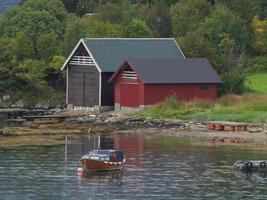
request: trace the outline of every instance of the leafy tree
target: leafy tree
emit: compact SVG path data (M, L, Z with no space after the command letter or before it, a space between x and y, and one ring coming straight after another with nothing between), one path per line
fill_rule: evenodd
M170 37L171 31L171 26L170 11L169 7L161 2L158 2L153 5L149 5L147 4L140 7L139 12L139 16L140 16L142 20L144 20L153 33L153 36L156 37Z
M7 37L3 37L1 38L0 36L0 63L7 63L11 61L9 60L12 60L14 55L13 54L13 46L12 46L14 42L14 39L12 38Z
M5 20L3 28L4 35L14 37L16 33L20 31L25 33L28 37L30 37L34 45L36 44L36 41L38 37L42 34L51 32L55 32L59 37L63 35L64 29L61 25L60 21L59 21L53 16L48 13L50 12L44 11L27 11L18 9L20 10L18 11L14 11L16 12L14 16Z
M238 16L243 20L246 22L250 22L253 16L257 15L257 8L259 1L260 0L216 0L217 3L229 8L230 9Z
M247 30L241 19L237 16L231 10L226 7L222 6L216 6L214 10L212 10L210 15L206 18L204 22L200 24L201 31L202 31L207 38L214 46L214 47L218 47L218 45L222 39L223 35L228 34L230 38L234 39L236 44L240 49L248 47L249 39Z
M50 33L40 35L37 39L36 50L37 48L38 58L39 58L45 61L47 61L51 60L54 55L60 55L61 53L61 46L62 46L60 41L55 33L52 32Z
M45 11L49 12L49 14L55 17L56 17L56 19L60 21L62 26L65 22L65 18L66 20L67 13L64 6L63 2L60 0L28 0L23 4L22 8L28 11Z
M37 60L33 60L29 59L30 60L26 60L22 63L19 66L21 70L20 72L16 73L16 77L19 79L24 80L26 84L24 86L25 89L30 89L34 91L35 92L43 92L43 87L44 89L47 85L46 81L44 80L45 76L45 63L42 62Z
M45 79L48 83L50 85L54 88L58 89L62 89L66 87L65 86L64 76L61 70L61 68L65 61L65 57L61 56L54 56L49 64L49 65L46 70L46 75Z
M67 56L72 50L80 39L86 37L86 36L88 25L87 21L85 19L81 19L75 17L68 21L65 32L64 37L64 54Z
M127 37L134 38L148 38L153 36L153 35L151 31L148 27L145 22L139 19L133 19L133 20L129 25L127 28L127 34L126 32Z
M211 59L214 57L214 53L215 51L211 43L204 35L201 31L197 30L193 31L188 31L185 36L179 37L177 39L178 43L186 56L187 57L206 57L210 59Z
M96 38L107 37L114 38L123 36L122 35L122 27L118 25L106 23L94 21L90 21L89 24L86 35L88 37Z
M225 34L221 40L218 46L217 53L217 69L220 74L231 73L239 73L243 74L246 72L247 68L247 61L245 57L245 53L244 52L238 53L241 51L237 49L236 50L235 40L231 39L228 34Z
M256 51L260 53L262 55L267 54L267 18L262 20L258 19L260 18L256 16L254 17L253 17L251 25L252 25L253 31L254 32L253 36L252 45Z
M14 38L6 37L0 38L0 62L8 64L7 63L14 59L18 61L21 61L25 59L34 57L34 52L33 45L30 39L26 34L22 32L18 32Z
M98 6L96 10L96 15L99 21L116 24L126 25L132 21L132 20L136 15L135 11L132 5L127 1L124 1L120 4L115 4L109 3L102 5Z
M34 50L32 42L30 38L23 32L18 32L15 37L13 41L12 47L13 53L13 54L19 62L20 61L26 59L33 58L34 56Z
M244 52L238 53L240 52L235 49L235 42L234 40L230 38L228 34L225 34L219 44L219 48L216 54L216 56L213 60L218 72L221 74L221 79L222 77L223 84L221 84L219 88L219 92L220 94L231 93L241 94L245 89L246 72L248 71L247 62Z
M175 36L183 36L185 35L187 31L191 31L194 30L203 19L205 17L209 14L210 4L205 0L180 0L180 1L171 7L171 15L172 27L172 31Z

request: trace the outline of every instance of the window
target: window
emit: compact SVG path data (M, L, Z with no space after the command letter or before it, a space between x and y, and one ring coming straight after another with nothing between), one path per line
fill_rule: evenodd
M201 85L200 86L200 91L205 92L207 92L209 89L209 85L205 84Z

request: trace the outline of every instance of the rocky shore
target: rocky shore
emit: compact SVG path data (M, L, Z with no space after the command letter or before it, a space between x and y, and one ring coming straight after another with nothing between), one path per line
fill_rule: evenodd
M63 138L58 136L66 135L89 134L105 133L136 134L165 134L179 136L202 137L209 139L212 142L236 143L257 142L267 143L267 124L248 124L248 127L246 131L221 131L209 130L204 122L193 122L176 119L156 119L146 118L133 114L126 114L110 112L106 112L100 114L88 112L74 111L60 110L51 115L51 118L39 119L27 122L21 127L6 127L0 130L0 146L5 136L12 136L16 137L21 136L41 136ZM56 120L52 116L64 116L64 120L60 121Z

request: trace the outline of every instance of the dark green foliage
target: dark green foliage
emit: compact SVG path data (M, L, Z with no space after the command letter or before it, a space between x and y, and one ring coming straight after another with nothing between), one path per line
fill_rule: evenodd
M258 57L253 57L248 60L248 65L251 73L252 72L260 72L262 71L267 72L267 57L263 56L256 56Z
M153 33L153 36L156 37L162 38L166 37L170 37L171 31L171 26L170 9L169 7L161 2L159 2L153 5L147 5L147 4L140 7L138 14L141 18L141 19L145 21L147 25Z
M133 19L130 23L128 27L127 28L127 37L132 38L148 38L152 37L152 33L148 27L145 22L139 19Z
M237 73L233 72L228 72L230 73L226 73L221 76L222 78L223 83L219 86L219 90L218 91L219 95L222 95L228 93L238 94L242 94L245 90L245 82L246 78L244 74Z
M181 0L176 4L171 7L172 27L172 31L175 36L183 36L189 31L191 31L198 27L199 22L205 17L209 14L210 6L206 0L189 0L191 1L185 0Z
M213 44L218 46L221 40L224 36L224 34L228 34L230 38L234 39L235 42L238 47L242 48L246 48L248 45L249 40L248 36L248 32L245 25L239 17L232 11L228 8L223 6L216 6L211 12L209 16L207 17L206 18L204 22L200 24L200 28L201 30L204 34Z

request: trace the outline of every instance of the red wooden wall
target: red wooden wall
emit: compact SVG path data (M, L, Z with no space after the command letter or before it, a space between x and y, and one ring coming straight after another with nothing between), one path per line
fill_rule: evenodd
M196 99L203 99L212 100L216 99L217 95L217 85L215 84L208 84L208 91L201 91L200 86L202 85L200 84L147 84L146 86L145 84L144 97L144 105L149 105L158 103L162 101L167 97L173 94L175 94L177 98L177 99L186 101Z
M150 105L158 103L165 100L165 98L171 95L176 95L177 99L185 101L196 99L201 99L212 100L216 99L217 95L217 84L208 84L208 91L201 91L200 86L202 84L149 84L143 85L140 81L126 80L121 80L117 79L115 83L115 103L119 103L123 106L130 107L139 107L139 105Z

